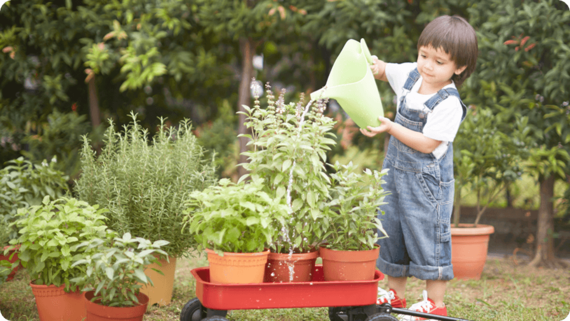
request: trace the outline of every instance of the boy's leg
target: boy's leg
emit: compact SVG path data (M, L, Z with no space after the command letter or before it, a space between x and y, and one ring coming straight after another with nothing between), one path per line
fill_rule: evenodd
M405 299L405 290L407 279L407 277L394 277L388 276L388 284L389 288L395 290L398 295L401 299Z
M426 288L429 298L432 299L437 307L444 307L445 305L443 301L446 289L446 287L447 281L441 280L426 280Z

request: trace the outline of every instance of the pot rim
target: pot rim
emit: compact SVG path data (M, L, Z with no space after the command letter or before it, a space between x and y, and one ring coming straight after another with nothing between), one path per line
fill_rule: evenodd
M375 251L379 248L380 248L380 245L378 244L374 244L375 248L370 250L344 250L330 249L323 246L319 246L319 251L321 251L323 249L327 251L344 252L356 253L357 252Z
M262 252L244 253L227 252L223 252L224 254L224 256L241 256L245 257L245 256L249 257L254 256L265 256L269 254L270 253L270 249L266 249ZM214 250L207 248L205 250L207 254L213 254L218 255Z
M139 298L139 302L137 305L124 307L112 307L104 305L97 303L99 301L92 302L91 299L87 298L88 295L94 294L94 290L91 291L89 291L83 292L83 296L84 300L88 302L88 304L91 304L111 309L116 309L135 308L139 308L139 307L144 305L148 305L149 299L148 295L144 294L144 293L139 291L139 293L135 295ZM141 298L145 299L146 302L141 302ZM138 297L141 296L143 297Z
M460 223L458 227L454 227L454 224L451 225L450 231L452 236L475 235L489 235L494 233L494 226L490 225L482 224L477 224L477 227L474 227L474 224Z
M270 252L268 256L268 259L279 260L289 260L316 259L319 255L319 250L315 250L307 253L292 253L294 254L280 253Z

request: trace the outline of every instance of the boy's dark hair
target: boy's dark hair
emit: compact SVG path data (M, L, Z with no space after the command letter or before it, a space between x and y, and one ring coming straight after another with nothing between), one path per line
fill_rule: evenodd
M472 26L463 18L457 15L451 16L444 15L437 18L432 21L425 27L420 36L417 45L417 49L424 46L431 46L436 49L441 48L448 54L455 63L458 68L467 66L465 70L459 75L454 74L451 79L455 82L455 85L459 88L463 83L475 70L478 53L478 47L476 33Z

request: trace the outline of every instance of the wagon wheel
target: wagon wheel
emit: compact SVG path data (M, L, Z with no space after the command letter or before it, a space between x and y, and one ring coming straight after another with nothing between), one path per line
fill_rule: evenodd
M194 298L185 304L180 315L180 321L200 321L206 318L207 314L207 309L204 307L202 305L198 298ZM222 319L225 320L227 319Z
M207 317L207 318L203 320L206 321L227 321L229 320L221 316L210 316L212 317Z
M328 311L329 313L329 317L330 321L344 321L348 320L347 308L343 307L329 307Z
M365 321L398 321L398 319L388 314L384 313L376 313L378 314L374 314L368 317Z

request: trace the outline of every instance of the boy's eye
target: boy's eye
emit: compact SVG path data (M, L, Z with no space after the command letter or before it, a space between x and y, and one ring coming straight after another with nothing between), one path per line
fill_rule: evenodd
M426 55L422 54L420 56L424 58L426 58Z
M441 65L443 64L441 61L437 61L438 64Z

